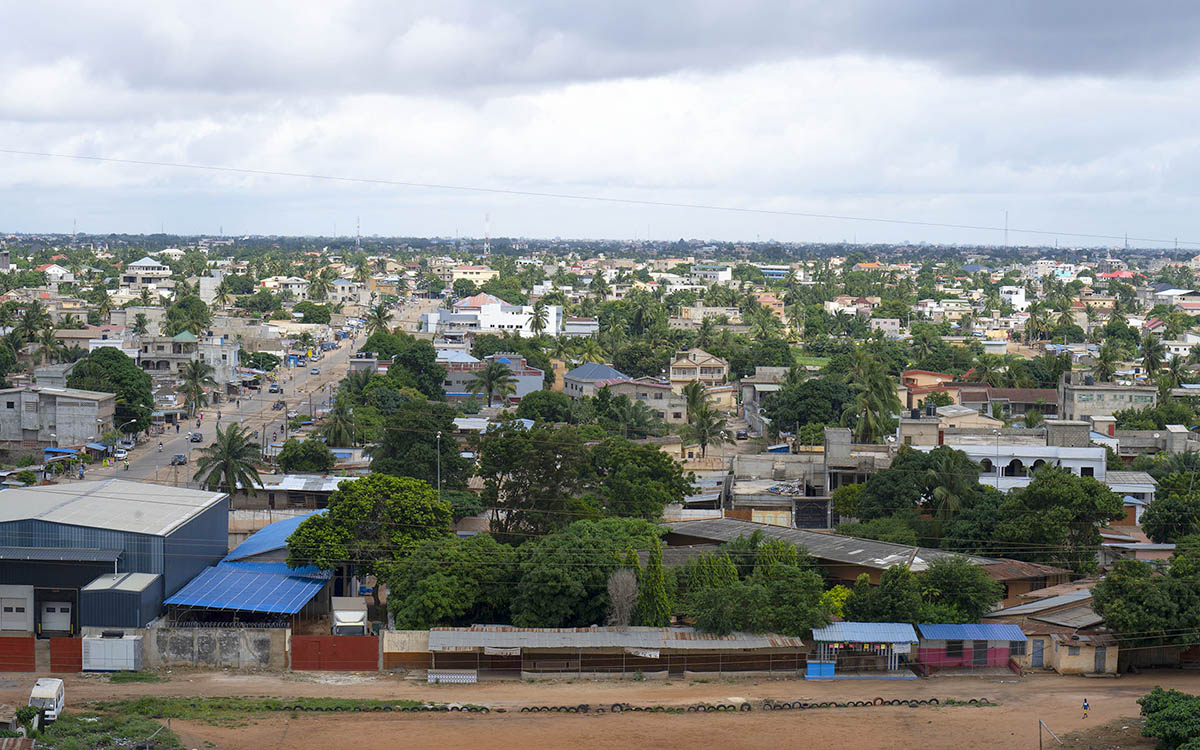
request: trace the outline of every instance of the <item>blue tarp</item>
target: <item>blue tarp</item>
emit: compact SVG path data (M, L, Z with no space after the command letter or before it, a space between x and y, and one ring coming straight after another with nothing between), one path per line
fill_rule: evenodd
M109 446L101 443L89 443L85 445L88 449L106 452L109 450Z
M240 563L222 562L216 566L205 569L165 602L167 604L215 609L285 614L296 614L321 591L328 581L326 575L300 575L298 570L288 573L285 563Z
M58 448L44 448L43 450L44 454L76 455L79 453L76 449Z
M969 640L992 641L1026 641L1026 636L1020 627L1014 624L925 624L917 626L922 638L930 640Z
M226 562L242 560L286 547L288 538L305 519L312 515L326 513L323 509L269 524L253 534L241 543L222 560Z

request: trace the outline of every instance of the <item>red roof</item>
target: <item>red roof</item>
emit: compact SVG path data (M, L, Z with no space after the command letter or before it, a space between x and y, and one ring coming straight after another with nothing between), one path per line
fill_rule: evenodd
M1099 274L1100 278L1111 279L1128 279L1136 277L1140 277L1145 278L1142 274L1127 270L1120 270L1111 272Z
M953 375L950 374L920 369L911 369L901 372L902 376L913 374L925 374L937 376L948 380L953 379Z

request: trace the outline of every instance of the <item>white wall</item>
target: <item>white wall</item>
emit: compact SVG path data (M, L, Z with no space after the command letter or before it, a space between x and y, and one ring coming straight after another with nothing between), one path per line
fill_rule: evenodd
M0 585L0 598L5 606L22 606L17 600L23 601L25 622L22 630L29 632L34 631L34 593L33 586L11 585ZM4 621L7 625L9 617L5 616ZM14 629L6 632L16 632Z

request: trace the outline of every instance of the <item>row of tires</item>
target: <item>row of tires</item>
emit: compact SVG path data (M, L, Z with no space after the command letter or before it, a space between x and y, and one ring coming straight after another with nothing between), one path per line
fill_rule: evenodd
M434 705L408 706L375 705L371 706L319 706L297 705L283 705L274 707L270 710L292 712L395 712L415 713L434 712L457 712L488 713L492 710L485 706Z
M824 702L806 702L800 701L786 702L766 701L763 705L763 710L782 710L797 709L830 708L867 707L874 706L904 706L915 707L929 705L939 705L940 701L936 698L926 699L892 699L888 700L878 697L870 701ZM987 703L986 699L971 699L970 704Z

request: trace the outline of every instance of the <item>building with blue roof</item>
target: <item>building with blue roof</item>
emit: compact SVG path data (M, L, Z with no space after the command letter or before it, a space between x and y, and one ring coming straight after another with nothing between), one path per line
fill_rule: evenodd
M926 674L947 669L970 670L988 668L1008 669L1013 657L1023 657L1026 652L1027 636L1017 624L929 624L918 626L921 638L918 646L915 660Z
M607 364L589 362L581 365L569 371L563 375L563 392L574 400L587 396L594 396L599 384L605 381L620 380L628 380L629 377Z
M202 571L164 603L170 607L172 619L217 622L236 621L276 621L286 618L314 616L328 610L330 573L313 567L291 568L287 567L287 540L304 521L326 511L320 510L270 524L249 537L215 565Z
M439 351L438 363L446 369L446 377L443 384L448 400L463 400L471 397L484 398L476 389L475 378L491 362L497 362L509 368L513 389L503 400L507 403L518 403L522 398L530 393L544 389L545 385L545 374L543 370L529 365L524 356L515 353L503 352L492 354L481 360L459 353L443 358Z

